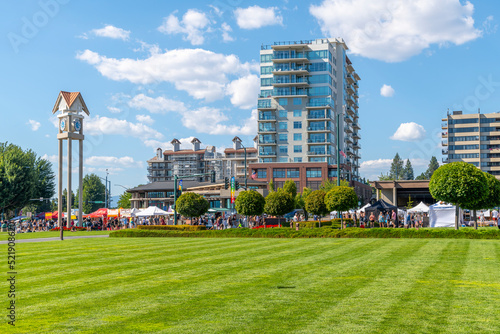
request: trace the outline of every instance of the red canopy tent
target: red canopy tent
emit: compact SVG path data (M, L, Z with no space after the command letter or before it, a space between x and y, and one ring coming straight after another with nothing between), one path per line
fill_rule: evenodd
M87 215L88 218L107 218L108 210L107 208L101 208L96 211Z

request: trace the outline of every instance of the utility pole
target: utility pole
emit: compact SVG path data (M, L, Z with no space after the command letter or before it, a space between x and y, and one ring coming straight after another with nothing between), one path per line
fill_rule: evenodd
M108 208L108 176L109 172L108 174L108 169L106 169L105 187L105 208Z
M177 197L177 189L178 177L175 173L174 178L174 225L177 225L177 209L176 205Z

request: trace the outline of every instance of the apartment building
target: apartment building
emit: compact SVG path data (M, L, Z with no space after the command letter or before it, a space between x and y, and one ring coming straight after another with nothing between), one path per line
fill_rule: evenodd
M254 145L251 147L244 147L240 138L236 136L232 139L233 144L233 148L228 148L224 150L223 167L224 173L224 177L229 177L234 176L237 178L245 178L245 175L250 176L245 173L245 153L246 155L246 165L248 171L248 166L252 163L257 163L258 159L257 154L257 143L258 139L257 135L254 139Z
M443 163L462 161L472 164L480 169L493 175L500 179L500 113L480 114L482 113L465 114L461 111L453 111L452 113L448 112L447 117L442 119L442 145Z
M261 88L258 100L258 164L295 163L327 164L326 170L335 169L338 163L342 167L342 179L359 181L360 133L358 106L358 83L360 78L346 54L347 46L343 40L338 38L288 42L276 42L271 45L262 45L260 53ZM337 146L341 152L337 162Z

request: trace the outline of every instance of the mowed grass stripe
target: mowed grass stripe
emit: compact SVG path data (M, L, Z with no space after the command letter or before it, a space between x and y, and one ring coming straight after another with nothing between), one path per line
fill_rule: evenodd
M294 300L293 294L305 293L310 280L305 278L303 272L324 262L332 262L331 259L354 259L360 256L359 249L366 247L362 241L353 244L349 251L339 254L324 247L319 244L315 253L303 259L299 258L291 259L272 272L266 271L270 276L251 281L252 294L259 297L255 299L247 298L250 292L242 288L248 283L243 281L239 283L237 282L226 288L223 294L224 298L214 295L212 299L217 302L212 308L227 309L231 311L217 316L217 327L211 329L222 332L249 332L262 331L261 326L256 330L255 324L266 323L266 330L272 330L287 331L287 318L280 315L281 310L291 310ZM177 321L171 329L172 334L184 328L188 332L197 328L207 326L213 318L209 315L204 317L196 316L197 309L182 316L183 322ZM300 310L294 314L294 323L296 323L309 306L302 301L299 306ZM380 248L384 253L383 241L374 241L372 247ZM278 286L286 287L295 286L295 289L277 289ZM237 321L237 316L245 314L245 320ZM316 302L318 298L311 298L311 302ZM231 307L229 303L235 303Z
M372 333L434 333L441 332L448 324L449 319L450 307L453 297L453 287L447 282L460 276L465 268L468 251L470 244L470 240L445 240L445 246L435 258L435 261L422 273L418 279L411 284L411 288L398 299L393 302L391 308L393 311L387 314L381 322L373 329Z
M462 276L450 281L454 291L454 297L452 301L450 309L448 331L452 331L456 333L500 333L500 277L498 274L498 268L500 268L500 243L496 241L482 241L470 245L465 269Z
M90 279L84 276L79 281L83 285L70 289L64 289L59 285L61 291L56 291L58 296L52 298L52 304L47 305L50 307L56 307L58 303L62 302L69 307L74 305L78 306L84 301L91 300L99 297L101 301L107 298L113 299L121 293L128 297L127 289L136 290L142 283L147 288L158 284L162 284L162 280L170 278L173 275L177 275L173 279L177 281L185 278L176 274L179 273L185 275L185 264L177 267L177 271L174 271L175 268L168 268L168 265L164 263L158 263L158 254L150 254L157 264L144 267L138 267L137 263L125 264L131 268L128 271L129 276L134 278L134 280L129 280L117 279L113 274L112 270L105 270L106 275L97 275ZM214 275L217 275L217 268L208 261L200 257L201 258L191 259L191 267L195 270L200 263L205 262L210 266L210 270L214 271ZM44 303L45 299L53 296L37 294L31 297L30 304ZM224 254L221 254L216 257L212 256L212 261L219 262L226 260ZM31 312L35 312L36 307L25 309L28 317ZM269 262L269 258L273 256L268 254L261 256L266 258L262 261ZM107 291L113 282L117 284L117 288ZM153 280L159 275L163 277L168 276L157 282ZM85 283L88 280L94 280L98 283L89 285ZM88 291L88 295L80 294L80 290ZM242 252L251 253L250 250L241 250ZM57 281L54 283L54 289L58 287ZM269 244L275 248L281 245ZM230 250L237 256L242 255ZM75 295L75 288L78 293ZM164 274L167 269L168 273ZM238 250L241 247L237 246Z
M370 260L366 263L359 265L346 266L350 261L344 262L342 268L332 266L310 273L311 283L308 287L311 302L306 304L292 303L289 307L283 308L279 307L275 319L283 319L273 326L275 333L285 326L286 332L314 333L319 330L329 332L336 327L339 319L345 311L344 304L366 286L378 284L378 278L393 270L398 264L398 260L394 261L398 254L406 252L401 243L387 243L391 248L384 247L373 249L368 253L361 252L363 258ZM285 321L291 317L301 317L301 322L295 321L291 322ZM409 246L413 251L421 247L425 244L419 243L413 246Z
M216 271L215 276L218 280L211 279L210 275L203 277L199 280L194 280L190 282L180 282L174 286L166 286L158 287L165 292L162 294L152 294L144 290L145 296L136 302L140 304L144 305L142 310L127 322L123 322L128 326L132 325L133 329L126 327L133 332L148 332L142 326L141 321L146 315L151 323L163 324L159 327L165 328L166 315L173 317L181 315L185 316L189 314L199 302L203 302L209 309L210 296L214 294L224 295L229 286L233 285L235 281L238 281L238 274L237 267L225 266ZM239 268L246 262L250 263L254 261L261 262L263 266L272 266L274 270L278 270L279 261L287 261L287 259L280 255L280 251L269 255L274 258L262 257L242 257L237 254L227 254L234 257L230 262L239 263ZM299 253L306 253L311 251L316 245L311 244L306 248L304 247L288 251L289 255L305 255ZM113 302L123 308L127 308L127 300L114 300ZM108 332L109 323L103 322L103 328L97 329L96 327L96 332ZM115 326L119 326L123 319L117 318ZM136 329L134 324L141 324L142 330ZM203 310L198 310L198 318ZM254 270L254 266L248 266L248 268ZM202 267L200 271L207 272ZM158 318L157 323L153 320ZM155 332L159 329L155 327ZM289 246L287 241L285 245Z

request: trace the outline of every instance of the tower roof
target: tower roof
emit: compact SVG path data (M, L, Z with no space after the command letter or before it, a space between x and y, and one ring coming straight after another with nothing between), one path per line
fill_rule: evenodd
M89 111L86 105L80 92L72 92L60 91L52 112L55 113L59 110L64 109L62 110L71 109L75 104L75 103L80 105L82 111L84 111L89 117Z

